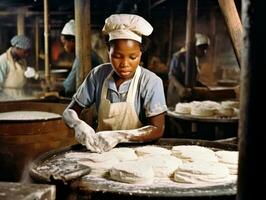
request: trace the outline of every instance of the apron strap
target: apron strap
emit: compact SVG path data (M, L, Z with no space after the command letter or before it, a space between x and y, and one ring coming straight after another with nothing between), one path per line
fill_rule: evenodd
M128 102L132 104L133 105L134 105L135 95L136 97L136 92L138 87L138 83L141 73L141 68L139 65L136 70L135 74L130 84L129 90L128 90L126 102Z
M142 67L138 66L134 75L133 79L131 81L127 95L126 102L128 102L134 104L135 97L138 84L139 78L141 74L141 68ZM107 81L110 79L114 72L114 70L113 69L104 81L101 94L101 99L106 99L107 97L107 92L108 88Z

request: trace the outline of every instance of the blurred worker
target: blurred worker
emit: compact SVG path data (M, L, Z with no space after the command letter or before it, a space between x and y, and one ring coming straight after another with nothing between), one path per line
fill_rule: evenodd
M30 67L27 67L27 65L26 58L30 55L30 51L32 46L31 40L27 37L23 35L15 35L11 40L11 46L6 52L1 55L0 56L0 88L7 88L18 89L23 88L23 87L26 83L26 78L31 78L35 76L36 74L34 69Z
M186 51L185 47L182 47L178 52L174 53L170 63L169 78L169 83L167 93L167 104L169 107L173 107L179 102L183 101L183 100L191 95L191 91L190 88L186 88L185 85L186 60ZM200 69L199 64L199 58L204 56L207 52L210 42L209 38L205 35L197 33L195 36L196 38L196 43L195 41L196 49L195 61L198 73ZM201 86L202 85L197 79L197 81L196 86Z
M63 83L64 84L58 84L53 88L57 90L58 90L61 96L72 97L73 95L76 91L76 75L79 63L76 57L72 65L72 68L68 76ZM61 41L63 45L66 52L69 53L75 53L75 23L73 19L68 22L65 25L62 30L61 35ZM91 54L92 68L102 63L102 60L93 49L91 52Z
M158 139L161 137L164 131L164 114L167 110L163 88L162 80L157 75L145 68L140 66L141 57L145 47L145 41L143 36L147 36L152 33L153 27L143 18L137 15L123 14L114 14L106 19L102 32L109 36L108 43L110 63L106 63L92 69L73 97L72 101L63 114L63 119L69 126L75 130L75 136L78 142L84 145L90 150L96 152L108 151L120 142L145 142ZM83 121L79 117L84 108L87 108L96 103L98 118L98 126L96 130Z

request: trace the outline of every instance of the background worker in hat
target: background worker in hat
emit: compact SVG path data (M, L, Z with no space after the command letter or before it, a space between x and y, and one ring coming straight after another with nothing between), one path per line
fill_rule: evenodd
M95 68L90 72L81 86L73 97L72 101L63 114L63 118L68 125L75 130L75 134L76 138L81 144L86 145L87 149L97 152L107 151L120 142L135 141L149 141L157 139L162 136L164 129L164 114L167 109L164 94L162 80L152 72L140 66L141 57L143 50L143 35L147 36L151 34L153 30L152 26L144 19L140 16L128 14L116 14L106 18L103 32L109 36L109 58L111 62L99 66ZM90 106L95 103L98 115L98 126L96 131L78 117L83 109Z
M56 90L59 91L60 96L72 97L73 95L76 91L76 75L78 67L78 62L76 58L75 58L74 62L73 62L71 70L67 77L62 84L58 83L54 83L54 85L52 85L52 90ZM75 54L75 21L72 19L64 25L63 29L62 29L60 38L66 52L71 54ZM91 52L91 56L92 68L102 63L102 60L93 49Z
M26 58L30 55L30 51L32 46L31 40L27 37L23 35L15 35L11 40L11 46L6 52L1 55L0 56L0 88L11 88L16 89L23 88L26 82L26 78L31 78L35 76L36 74L34 68L28 67L27 66Z
M185 82L186 60L186 51L185 47L182 47L179 51L173 54L170 64L169 75L169 82L167 92L167 105L170 107L174 107L178 102L182 102L183 101L191 95L190 88L186 88L185 86ZM209 38L205 35L197 33L195 36L196 42L195 41L196 49L196 54L195 61L198 73L200 69L199 64L199 58L203 57L207 52L210 42ZM202 86L202 84L197 80L196 86Z

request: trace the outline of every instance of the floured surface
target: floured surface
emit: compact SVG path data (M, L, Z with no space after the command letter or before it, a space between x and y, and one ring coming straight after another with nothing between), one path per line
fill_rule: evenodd
M236 186L235 182L236 176L232 176L232 180L231 181L219 184L206 184L208 183L202 184L186 184L178 183L173 181L169 178L154 178L153 184L131 184L119 182L100 177L93 175L87 175L81 178L80 185L81 188L89 188L90 191L112 192L116 193L133 195L135 194L139 195L158 196L176 197L178 196L182 197L189 196L194 196L192 197L198 196L225 195L223 194L230 195L236 195Z
M236 182L236 178L235 174L229 172L228 168L224 165L220 163L215 155L215 151L207 147L195 145L181 145L173 146L171 150L159 146L151 145L146 146L131 148L115 148L111 151L100 154L94 153L84 153L84 155L77 153L69 153L64 156L72 159L75 157L79 163L91 167L93 173L90 176L94 178L98 177L104 179L113 179L108 181L125 182L134 185L138 185L141 183L147 183L143 185L154 185L155 184L154 180L167 180L166 183L177 181L171 185L174 187L191 188L206 187L234 183ZM142 162L152 167L154 174L149 176L148 169L147 172L147 176L140 173L146 170L141 165ZM127 155L138 155L136 159L133 157L126 160ZM123 159L116 157L124 151L124 155L122 157ZM193 165L191 162L199 162L199 168L197 164ZM171 156L168 152L173 153Z
M178 183L173 181L173 178L164 178L155 176L152 184L133 184L125 183L114 181L109 179L109 175L107 172L103 177L101 173L96 174L89 174L83 177L76 182L70 183L70 187L74 189L79 188L77 189L86 193L95 192L103 192L120 194L131 195L155 197L193 197L208 196L231 195L236 195L236 180L237 176L230 175L230 180L228 179L222 183L197 183L193 184L183 183ZM74 156L76 161L83 160L90 152L82 150L71 150L64 151L64 153L59 157L63 157L66 159L70 159L66 155ZM194 144L190 140L187 142L180 142L182 144ZM235 149L235 147L230 147L230 145L223 148L230 149ZM172 145L167 145L166 149L171 149ZM218 149L214 148L210 148L216 152ZM222 145L219 150L223 150ZM179 142L174 144L179 145ZM134 146L130 148L135 149Z
M43 120L54 119L61 118L61 115L54 113L42 111L13 111L9 112L4 112L0 113L0 121L3 120L15 120L13 121L22 120Z

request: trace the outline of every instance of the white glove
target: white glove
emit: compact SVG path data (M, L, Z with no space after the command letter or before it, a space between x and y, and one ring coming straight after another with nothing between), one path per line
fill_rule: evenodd
M128 142L128 138L127 140L128 134L123 132L119 130L120 131L103 131L97 132L98 140L98 147L99 147L101 152L109 151L110 150L115 147L118 143L124 142Z
M98 138L98 146L102 152L111 150L113 148L118 144L120 143L124 143L129 142L132 138L149 134L149 133L156 127L148 125L150 126L145 126L137 129L125 130L105 131L103 131L97 132Z
M34 78L36 76L36 72L34 68L28 66L25 72L24 73L25 77L28 78Z
M74 128L75 132L75 139L80 143L83 145L85 145L87 149L92 151L93 152L101 152L101 151L98 146L98 137L95 133L94 129L88 125L88 124L83 121L79 119L77 113L72 109L66 109L63 113L63 118L65 122L69 127Z

